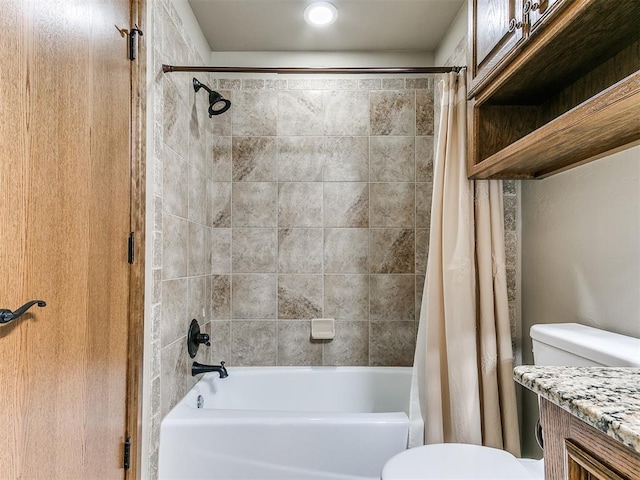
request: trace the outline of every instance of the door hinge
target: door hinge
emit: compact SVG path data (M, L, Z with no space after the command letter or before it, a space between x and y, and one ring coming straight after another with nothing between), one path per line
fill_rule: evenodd
M131 437L127 437L124 443L123 456L123 468L126 470L130 468L131 446Z
M132 61L136 59L137 52L138 46L138 41L137 36L143 36L143 32L138 28L137 24L128 32L129 40L129 59Z
M130 232L130 234L128 240L128 263L133 265L134 259L135 245L135 241L134 232Z

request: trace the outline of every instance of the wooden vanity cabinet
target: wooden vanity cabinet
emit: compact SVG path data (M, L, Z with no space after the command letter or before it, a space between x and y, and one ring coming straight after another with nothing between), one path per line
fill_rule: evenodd
M504 178L525 179L542 178L609 154L640 142L640 0L469 0L470 16L468 119L468 174L470 178ZM504 29L509 16L518 26L512 32Z
M544 444L545 480L640 480L640 454L587 424L573 415L544 399L540 401L540 417L543 430Z

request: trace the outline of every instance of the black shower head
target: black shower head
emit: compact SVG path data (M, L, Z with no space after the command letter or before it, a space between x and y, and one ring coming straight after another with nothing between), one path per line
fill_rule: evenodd
M209 94L209 106L208 111L210 119L212 116L221 114L227 111L231 107L231 102L223 97L221 94L212 90L208 87L200 82L194 77L193 80L193 84L195 92L199 92L200 88L204 88Z
M209 93L209 109L208 107L209 116L217 115L221 114L225 112L229 109L231 105L230 101L226 99L220 94L217 92L213 91Z

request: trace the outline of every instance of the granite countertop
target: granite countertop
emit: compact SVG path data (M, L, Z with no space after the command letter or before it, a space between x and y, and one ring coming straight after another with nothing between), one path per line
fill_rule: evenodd
M519 366L514 369L514 379L522 385L618 441L640 453L640 368L582 367Z

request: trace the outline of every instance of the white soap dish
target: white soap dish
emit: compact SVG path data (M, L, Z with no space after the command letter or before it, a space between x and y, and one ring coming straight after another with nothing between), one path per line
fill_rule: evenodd
M329 340L335 338L335 320L332 318L324 318L322 319L312 319L311 324L311 338L318 340Z

